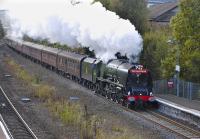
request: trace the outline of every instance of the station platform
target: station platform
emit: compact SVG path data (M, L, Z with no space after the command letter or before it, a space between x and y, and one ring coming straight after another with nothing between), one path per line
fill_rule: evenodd
M200 101L190 100L183 98L172 95L166 94L168 95L157 95L159 94L155 95L155 96L159 104L159 106L158 111L173 118L175 118L181 120L190 124L191 125L193 125L199 129L200 129Z
M176 95L166 94L155 94L156 97L162 99L167 101L165 102L174 103L178 105L184 107L182 108L192 109L200 112L200 101L193 100L189 100L184 98L175 96Z

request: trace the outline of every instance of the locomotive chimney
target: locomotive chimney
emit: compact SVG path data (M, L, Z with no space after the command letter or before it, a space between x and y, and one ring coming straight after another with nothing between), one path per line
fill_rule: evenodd
M115 55L117 59L128 60L127 55L126 57L126 53L125 55L121 55L120 51L119 53L118 51Z

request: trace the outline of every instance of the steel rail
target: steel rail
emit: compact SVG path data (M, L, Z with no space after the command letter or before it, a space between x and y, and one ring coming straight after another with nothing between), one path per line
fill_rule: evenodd
M132 113L137 116L153 123L166 129L171 132L188 139L200 139L200 131L195 130L189 127L167 117L150 110L142 110L138 111L132 110L128 108L121 105L122 104L117 104L119 107L128 112ZM103 96L99 94L96 95L100 97L103 99L105 99L109 101L110 103L115 104L116 104L115 102L109 99L107 99Z
M38 139L36 136L27 124L23 119L22 117L18 112L12 103L9 99L1 86L0 87L0 92L2 92L3 96L4 96L11 107L16 115L20 121L25 127L30 134L33 138L34 139Z
M156 124L176 134L188 139L200 139L200 135L199 131L197 131L178 122L162 115L151 111L150 110L137 112L137 111L132 110L125 107L123 109L132 113L135 113L133 114L143 118L148 121L152 121L151 122Z
M182 123L178 122L177 121L162 115L153 111L147 110L148 113L154 116L164 120L172 124L177 126L178 127L176 132L180 134L179 131L181 130L183 131L185 135L183 135L187 138L198 138L200 139L200 131L198 131L194 129L190 128L192 127L187 126Z
M6 131L11 139L14 139L12 135L9 130L9 129L2 116L1 115L0 113L0 119L3 125L6 130Z

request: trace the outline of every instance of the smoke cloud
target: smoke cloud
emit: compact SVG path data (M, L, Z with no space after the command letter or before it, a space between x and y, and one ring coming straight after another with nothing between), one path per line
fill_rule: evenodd
M52 42L59 42L63 44L66 44L71 47L77 47L82 46L86 46L95 52L97 58L101 58L103 61L107 61L112 58L115 58L115 53L119 52L123 55L127 55L130 59L131 56L137 57L140 53L142 49L142 39L140 35L136 30L134 26L127 20L122 19L117 15L113 12L106 10L101 3L97 2L93 2L93 0L14 0L8 0L5 4L5 8L9 9L9 15L11 20L10 25L11 29L9 35L16 38L22 38L24 34L26 34L31 37L36 38L48 39Z

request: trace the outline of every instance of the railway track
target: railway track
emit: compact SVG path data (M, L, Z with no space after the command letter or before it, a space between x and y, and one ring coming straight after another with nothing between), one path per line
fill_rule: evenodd
M180 136L187 139L200 139L200 131L190 128L190 127L183 124L165 116L163 116L163 115L151 110L140 110L138 111L132 110L128 108L121 106L121 104L118 104L119 106L120 107L126 111L130 112L131 113L148 121L150 121L161 127L166 129L167 130ZM97 94L99 96L103 98L103 99L107 99L106 98ZM113 101L109 99L110 102L113 103L114 103Z
M140 113L144 116L142 117L144 117L148 119L169 130L184 137L184 138L193 139L200 139L200 131L195 130L181 123L164 116L160 114L153 111L148 110Z
M33 132L31 130L23 119L17 111L7 96L1 86L0 88L0 113L2 117L2 118L6 125L10 133L11 139L37 139L37 138Z

